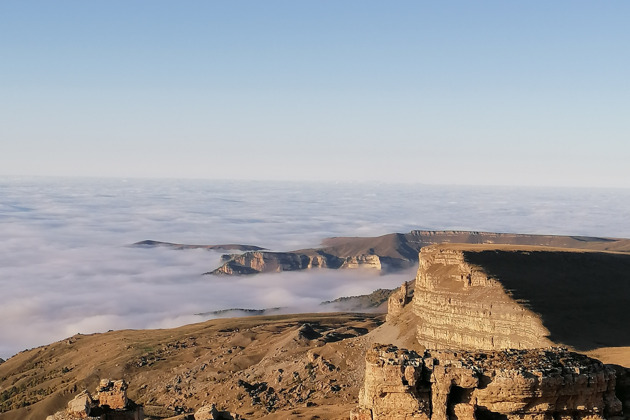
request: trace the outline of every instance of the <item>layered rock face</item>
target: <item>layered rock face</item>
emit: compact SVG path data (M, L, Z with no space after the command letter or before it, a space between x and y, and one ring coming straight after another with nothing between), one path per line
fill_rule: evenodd
M242 275L273 272L292 271L316 268L346 269L351 268L369 268L381 270L382 266L378 255L360 255L341 258L334 255L323 253L272 252L254 251L241 254L230 254L222 256L223 265L215 270L206 274L229 275Z
M442 246L431 246L421 249L419 260L419 267L416 279L413 309L419 319L417 337L419 344L431 349L448 348L489 349L514 348L518 349L544 347L553 344L546 337L550 334L537 315L509 296L501 282L490 277L480 266L468 264L462 251Z
M621 403L615 395L615 374L613 369L594 359L559 348L470 352L466 351L433 350L420 354L392 346L375 344L366 356L366 370L364 386L359 395L359 407L352 411L351 420L401 419L448 420L525 419L529 420L610 419L621 415Z
M444 244L424 247L420 253L412 308L418 318L417 329L417 342L427 348L454 348L469 349L534 348L560 344L584 351L602 347L630 346L630 330L626 324L628 301L630 294L630 256L618 253L586 251L527 246Z
M337 237L325 239L321 247L282 252L271 252L257 247L241 245L193 245L171 244L152 241L145 241L134 244L134 246L167 246L177 249L197 248L224 249L228 247L255 252L224 255L222 267L204 274L242 275L271 272L301 270L320 267L333 269L365 267L392 271L414 267L418 259L418 253L422 247L434 244L452 243L479 244L505 244L535 246L550 246L577 249L612 250L630 253L630 240L607 238L542 235L531 235L479 232L455 231L421 231L415 230L408 233L396 233L375 237Z

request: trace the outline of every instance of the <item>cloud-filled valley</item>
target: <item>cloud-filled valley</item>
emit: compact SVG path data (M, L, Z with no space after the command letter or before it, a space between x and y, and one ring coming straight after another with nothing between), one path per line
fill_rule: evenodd
M625 217L630 211L630 190L549 189L353 184L278 183L255 182L0 178L0 357L7 358L18 351L81 333L89 333L124 328L164 328L207 319L196 313L232 308L259 308L284 307L317 310L321 301L369 292L380 287L392 288L413 276L413 272L382 276L366 272L321 270L242 277L200 276L219 265L220 253L212 251L128 247L132 243L146 239L189 244L239 243L262 246L274 250L289 250L315 246L328 236L369 236L420 229L439 230L451 229L530 233L630 237L630 224Z

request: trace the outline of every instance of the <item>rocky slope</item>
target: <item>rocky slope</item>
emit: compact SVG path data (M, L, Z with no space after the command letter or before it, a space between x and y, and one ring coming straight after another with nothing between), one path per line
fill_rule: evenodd
M620 239L571 236L536 235L455 231L422 231L416 230L405 234L396 233L375 237L337 237L324 240L321 247L286 252L254 251L237 254L225 254L221 267L204 274L240 275L321 268L341 269L346 268L366 268L380 270L397 270L415 266L418 260L418 253L422 247L433 244L444 243L536 245L577 249L610 250L630 253L630 239Z
M66 407L67 402L83 390L96 388L102 378L120 378L129 383L128 394L130 399L144 406L145 419L163 419L193 413L201 407L212 404L248 419L268 418L273 419L299 418L307 412L327 418L344 418L355 404L363 373L364 355L367 348L366 334L382 324L384 315L340 314L305 314L215 320L168 330L115 331L103 334L77 335L66 340L20 353L0 365L0 420L40 420Z

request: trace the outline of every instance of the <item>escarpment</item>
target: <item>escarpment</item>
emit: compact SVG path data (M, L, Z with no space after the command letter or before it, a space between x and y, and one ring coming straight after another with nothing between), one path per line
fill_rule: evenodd
M357 268L368 268L380 270L382 267L380 257L376 255L360 254L362 255L348 256L343 258L322 252L308 252L304 253L294 252L275 252L252 251L241 254L227 254L222 256L222 265L215 270L204 274L232 275L243 275L272 272L293 271L315 268L330 268L334 269Z
M97 389L94 397L89 391L84 390L67 403L67 408L47 417L47 420L62 420L85 419L112 420L143 420L144 416L143 407L136 404L127 398L127 392L128 384L123 380L112 381L108 379L102 379Z
M550 333L542 324L540 317L512 298L505 289L500 281L491 277L480 267L468 263L462 251L442 246L426 247L421 251L412 309L418 318L417 337L419 344L432 349L445 348L490 349L513 348L518 349L544 347L552 344L547 337Z
M366 369L364 385L359 395L359 406L352 411L351 420L401 419L432 420L457 419L461 420L520 419L536 420L557 419L611 419L622 415L622 405L615 393L615 370L589 357L558 348L527 350L475 351L428 350L421 354L392 346L375 344L366 356Z
M540 247L472 245L438 245L423 248L420 254L412 308L418 318L417 341L427 348L491 349L512 348L518 349L544 347L554 344L564 344L580 350L630 345L630 331L626 324L628 300L630 293L630 256L624 254L556 249Z
M630 240L624 239L573 236L539 235L462 231L425 231L415 230L408 233L393 233L375 237L334 237L323 240L322 247L283 252L274 252L250 246L241 246L237 249L249 251L242 254L227 254L223 256L222 264L219 268L204 274L243 275L270 272L291 271L315 268L343 269L350 268L368 268L386 271L413 268L418 260L418 253L421 248L434 244L449 243L523 245L530 246L550 246L577 249L610 250L630 253ZM150 246L165 245L178 249L205 246L161 243L153 241L145 241L134 245ZM212 245L205 248L222 249L235 245Z

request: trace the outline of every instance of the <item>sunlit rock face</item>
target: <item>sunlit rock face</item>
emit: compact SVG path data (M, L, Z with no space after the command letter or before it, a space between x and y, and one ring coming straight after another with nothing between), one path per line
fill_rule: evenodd
M558 348L523 350L473 351L430 350L420 354L388 345L375 344L367 353L364 385L359 395L359 406L351 412L351 420L401 419L447 420L526 419L530 420L573 419L610 419L622 415L622 404L615 395L615 369L589 357Z
M463 251L441 246L424 247L420 254L413 301L413 312L418 316L417 339L419 343L427 348L499 349L506 348L524 349L549 346L553 344L547 337L550 333L543 325L539 316L512 298L499 281L491 277L480 267L467 263Z
M211 272L204 274L229 275L244 275L262 273L302 270L316 268L348 269L365 268L380 270L382 269L380 257L376 255L365 254L350 256L343 258L334 255L312 251L307 253L291 252L275 252L253 251L240 254L227 254L222 257L223 265Z

